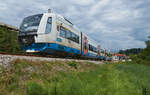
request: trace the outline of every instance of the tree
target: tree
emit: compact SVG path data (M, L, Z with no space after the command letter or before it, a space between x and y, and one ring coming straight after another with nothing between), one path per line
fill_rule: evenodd
M150 65L150 40L149 40L145 42L147 46L144 50L144 51L137 55L135 55L137 56L133 58L134 61L139 64L143 64ZM150 35L148 38L150 39Z

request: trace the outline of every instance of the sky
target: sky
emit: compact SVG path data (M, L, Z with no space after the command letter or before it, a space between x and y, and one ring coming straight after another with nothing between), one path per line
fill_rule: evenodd
M46 11L51 8L54 13L58 13L67 18L73 23L80 29L80 31L84 32L90 37L100 43L101 47L105 48L109 50L129 49L132 48L145 48L146 46L144 41L148 40L147 38L150 34L150 0L0 0L0 22L1 22L19 27L23 18L31 15L48 12Z

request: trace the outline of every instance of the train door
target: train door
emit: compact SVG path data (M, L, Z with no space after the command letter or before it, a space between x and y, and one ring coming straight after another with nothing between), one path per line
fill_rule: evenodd
M84 35L83 47L84 55L87 55L88 51L88 44L87 37L88 36Z

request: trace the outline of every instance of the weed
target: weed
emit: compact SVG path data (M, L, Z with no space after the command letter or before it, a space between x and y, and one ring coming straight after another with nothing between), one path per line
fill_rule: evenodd
M69 62L68 61L68 65L76 69L77 69L77 62L73 61Z

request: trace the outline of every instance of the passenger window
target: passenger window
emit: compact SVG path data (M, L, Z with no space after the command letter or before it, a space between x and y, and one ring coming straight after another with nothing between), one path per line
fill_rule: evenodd
M76 39L77 43L79 43L79 37L78 35Z
M75 33L75 42L78 43L79 43L79 35L78 37Z
M60 36L65 38L66 36L66 32L64 28L62 27L60 27Z
M75 43L76 41L76 36L73 32L72 34L72 39Z
M66 31L66 38L71 40L71 32L67 30Z
M60 29L60 36L75 42L78 43L79 43L79 36L77 36L77 35L73 33L68 30L67 30L61 26Z
M89 50L95 52L96 53L97 52L97 48L89 44Z
M51 32L51 28L52 24L51 25L52 21L52 18L50 16L47 21L46 28L45 34L46 33L47 34Z

